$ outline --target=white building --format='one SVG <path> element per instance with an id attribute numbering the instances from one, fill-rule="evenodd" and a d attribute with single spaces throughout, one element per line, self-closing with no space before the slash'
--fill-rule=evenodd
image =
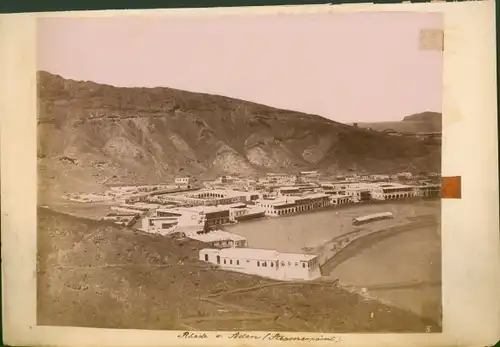
<path id="1" fill-rule="evenodd" d="M 235 177 L 227 175 L 222 175 L 224 176 L 220 176 L 216 181 L 217 183 L 224 184 L 230 184 L 234 183 L 237 179 L 237 177 Z"/>
<path id="2" fill-rule="evenodd" d="M 199 259 L 203 261 L 217 265 L 224 269 L 280 280 L 312 280 L 321 276 L 319 260 L 319 255 L 284 253 L 280 253 L 273 250 L 269 250 L 245 248 L 226 248 L 224 249 L 202 249 L 199 253 Z"/>
<path id="3" fill-rule="evenodd" d="M 201 190 L 184 194 L 175 195 L 162 195 L 161 197 L 163 201 L 168 201 L 178 203 L 195 205 L 196 206 L 211 206 L 232 204 L 242 202 L 248 202 L 257 200 L 263 194 L 253 191 L 239 191 L 227 189 L 204 189 L 206 190 Z"/>
<path id="4" fill-rule="evenodd" d="M 355 187 L 357 183 L 345 180 L 337 180 L 339 181 L 322 182 L 320 183 L 320 187 L 326 191 L 336 191 L 343 192 L 340 194 L 344 194 L 346 188 L 349 187 Z"/>
<path id="5" fill-rule="evenodd" d="M 390 179 L 390 177 L 389 175 L 375 174 L 373 176 L 372 174 L 370 180 L 381 181 L 386 181 Z"/>
<path id="6" fill-rule="evenodd" d="M 296 183 L 297 179 L 298 178 L 294 175 L 278 173 L 269 173 L 268 172 L 266 181 L 269 183 L 279 185 L 291 185 Z"/>
<path id="7" fill-rule="evenodd" d="M 170 209 L 157 209 L 157 217 L 174 217 L 183 216 L 184 220 L 188 221 L 191 220 L 198 221 L 202 219 L 204 224 L 205 224 L 209 227 L 226 224 L 230 222 L 229 212 L 231 205 L 221 205 L 217 206 L 202 206 L 182 207 L 178 207 Z"/>
<path id="8" fill-rule="evenodd" d="M 183 186 L 188 186 L 190 182 L 190 178 L 186 177 L 181 177 L 179 178 L 175 178 L 174 183 L 176 184 L 174 185 L 185 187 Z"/>
<path id="9" fill-rule="evenodd" d="M 379 185 L 371 191 L 371 195 L 373 199 L 378 200 L 393 200 L 410 198 L 414 196 L 414 187 L 408 185 L 404 185 L 396 183 L 389 183 L 385 184 L 381 184 Z"/>
<path id="10" fill-rule="evenodd" d="M 70 194 L 66 195 L 66 198 L 71 201 L 82 203 L 91 203 L 100 202 L 111 201 L 115 198 L 111 195 L 102 194 L 94 193 L 72 193 L 74 194 Z"/>
<path id="11" fill-rule="evenodd" d="M 411 179 L 413 177 L 412 173 L 408 172 L 399 172 L 401 173 L 397 173 L 397 177 L 399 178 L 406 179 Z"/>
<path id="12" fill-rule="evenodd" d="M 290 196 L 297 195 L 301 193 L 301 190 L 299 186 L 292 186 L 290 187 L 281 187 L 276 190 L 276 192 L 278 195 L 279 196 Z"/>
<path id="13" fill-rule="evenodd" d="M 262 197 L 262 193 L 261 193 L 257 191 L 251 191 L 229 190 L 214 190 L 210 192 L 214 194 L 218 194 L 223 198 L 232 198 L 235 203 L 238 202 L 249 202 L 254 201 Z"/>
<path id="14" fill-rule="evenodd" d="M 440 197 L 441 187 L 439 184 L 426 184 L 424 185 L 415 186 L 413 187 L 414 191 L 414 195 L 418 197 L 426 197 L 424 198 L 430 197 L 428 198 L 435 197 Z"/>
<path id="15" fill-rule="evenodd" d="M 319 182 L 320 175 L 318 171 L 302 171 L 304 172 L 300 172 L 300 176 L 299 176 L 298 180 L 302 182 Z"/>
<path id="16" fill-rule="evenodd" d="M 173 210 L 175 209 L 167 210 L 158 209 L 157 212 L 157 216 L 147 216 L 142 219 L 141 229 L 146 232 L 164 235 L 174 232 L 194 232 L 204 230 L 206 222 L 206 218 L 203 213 L 187 211 Z"/>
<path id="17" fill-rule="evenodd" d="M 315 170 L 313 171 L 304 171 L 300 172 L 300 175 L 303 176 L 307 176 L 318 177 L 319 175 L 319 171 Z"/>
<path id="18" fill-rule="evenodd" d="M 351 197 L 347 195 L 329 194 L 330 204 L 330 205 L 335 206 L 348 204 L 354 201 L 352 199 Z"/>
<path id="19" fill-rule="evenodd" d="M 143 217 L 141 225 L 141 230 L 146 232 L 155 234 L 166 235 L 175 231 L 176 227 L 178 224 L 178 218 L 174 217 Z"/>
<path id="20" fill-rule="evenodd" d="M 256 205 L 265 209 L 267 216 L 282 216 L 324 208 L 330 205 L 330 199 L 328 195 L 323 193 L 317 193 L 315 194 L 311 194 L 298 197 L 297 196 L 283 197 L 272 199 L 262 199 L 257 201 Z"/>
<path id="21" fill-rule="evenodd" d="M 187 233 L 185 237 L 205 243 L 213 247 L 220 248 L 242 248 L 247 246 L 247 241 L 245 237 L 228 232 L 220 230 L 216 230 L 206 233 Z"/>
<path id="22" fill-rule="evenodd" d="M 265 209 L 260 207 L 256 206 L 249 207 L 244 204 L 237 204 L 229 207 L 229 220 L 235 222 L 249 219 L 260 218 L 265 216 Z"/>
<path id="23" fill-rule="evenodd" d="M 352 201 L 356 203 L 359 202 L 371 200 L 372 191 L 377 189 L 377 185 L 366 183 L 354 183 L 346 186 L 345 190 L 345 194 L 351 197 Z"/>
<path id="24" fill-rule="evenodd" d="M 319 189 L 320 188 L 310 184 L 304 184 L 300 185 L 286 186 L 280 187 L 274 190 L 277 194 L 279 196 L 293 196 L 307 194 L 312 193 Z"/>

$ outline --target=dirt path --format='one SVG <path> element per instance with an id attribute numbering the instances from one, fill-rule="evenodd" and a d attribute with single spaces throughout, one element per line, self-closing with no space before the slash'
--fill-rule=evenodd
<path id="1" fill-rule="evenodd" d="M 182 318 L 179 323 L 187 327 L 187 323 L 195 323 L 205 321 L 236 321 L 240 320 L 244 321 L 261 320 L 277 320 L 280 318 L 278 314 L 264 310 L 254 310 L 237 304 L 225 302 L 222 297 L 234 294 L 241 294 L 272 287 L 306 285 L 313 285 L 336 286 L 338 281 L 327 281 L 323 280 L 313 281 L 315 282 L 305 281 L 282 282 L 270 283 L 265 283 L 260 285 L 244 288 L 242 288 L 210 294 L 199 299 L 200 300 L 222 308 L 236 311 L 239 314 L 234 314 L 219 316 L 214 315 L 206 316 L 198 316 Z M 283 323 L 277 322 L 275 323 L 289 329 L 290 327 Z"/>
<path id="2" fill-rule="evenodd" d="M 241 288 L 225 292 L 221 292 L 208 295 L 207 298 L 214 297 L 224 296 L 232 294 L 239 294 L 257 290 L 272 287 L 287 286 L 291 286 L 303 284 L 310 285 L 329 285 L 334 286 L 337 282 L 336 280 L 332 281 L 322 281 L 319 280 L 315 281 L 297 281 L 277 282 L 273 283 L 263 284 L 256 286 L 244 288 Z"/>

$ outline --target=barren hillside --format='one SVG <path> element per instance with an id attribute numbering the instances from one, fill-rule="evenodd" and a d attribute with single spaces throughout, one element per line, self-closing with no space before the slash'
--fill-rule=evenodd
<path id="1" fill-rule="evenodd" d="M 434 331 L 440 331 L 435 322 L 420 318 L 407 311 L 384 305 L 377 301 L 369 300 L 334 285 L 330 282 L 285 284 L 248 275 L 212 269 L 207 264 L 197 261 L 197 251 L 203 244 L 187 240 L 175 240 L 157 235 L 151 235 L 117 227 L 111 224 L 72 217 L 41 208 L 38 212 L 37 323 L 43 325 L 79 326 L 109 328 L 226 330 L 340 332 L 425 332 L 428 326 Z"/>
<path id="2" fill-rule="evenodd" d="M 425 145 L 414 139 L 396 138 L 338 123 L 319 116 L 278 109 L 241 100 L 166 88 L 121 88 L 89 82 L 69 80 L 41 71 L 38 78 L 39 97 L 39 113 L 38 117 L 39 143 L 38 153 L 41 185 L 53 189 L 60 187 L 64 190 L 95 189 L 104 181 L 110 179 L 121 182 L 150 182 L 168 179 L 178 175 L 212 176 L 218 173 L 251 174 L 268 171 L 294 171 L 302 169 L 320 169 L 337 173 L 349 170 L 365 171 L 428 170 L 438 171 L 440 166 L 440 147 L 433 145 Z"/>
<path id="3" fill-rule="evenodd" d="M 407 116 L 402 119 L 402 121 L 386 122 L 368 122 L 358 123 L 358 126 L 365 129 L 370 128 L 377 131 L 392 130 L 404 133 L 417 133 L 442 132 L 442 117 L 441 113 L 427 111 Z"/>

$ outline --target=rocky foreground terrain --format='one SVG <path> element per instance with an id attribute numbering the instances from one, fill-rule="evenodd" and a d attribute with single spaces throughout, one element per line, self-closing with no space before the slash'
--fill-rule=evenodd
<path id="1" fill-rule="evenodd" d="M 40 207 L 38 214 L 37 315 L 39 325 L 51 325 L 111 328 L 228 330 L 336 332 L 437 332 L 441 328 L 434 321 L 419 317 L 408 311 L 385 305 L 375 300 L 367 299 L 336 285 L 333 278 L 320 281 L 285 284 L 253 276 L 215 269 L 197 259 L 197 252 L 204 244 L 141 233 L 103 222 L 92 221 L 54 212 Z"/>
<path id="2" fill-rule="evenodd" d="M 64 190 L 96 190 L 104 183 L 157 182 L 180 175 L 189 175 L 203 178 L 225 173 L 250 175 L 271 171 L 293 172 L 306 169 L 319 169 L 325 172 L 379 172 L 401 170 L 440 171 L 440 146 L 409 138 L 399 138 L 335 122 L 319 116 L 278 109 L 241 100 L 166 88 L 121 88 L 84 81 L 75 81 L 45 72 L 39 72 L 38 79 L 39 105 L 38 123 L 39 137 L 38 156 L 41 188 L 50 186 L 52 191 L 60 187 Z"/>

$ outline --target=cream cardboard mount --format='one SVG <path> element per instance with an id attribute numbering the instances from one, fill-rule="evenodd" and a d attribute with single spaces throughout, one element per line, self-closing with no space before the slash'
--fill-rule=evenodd
<path id="1" fill-rule="evenodd" d="M 401 346 L 482 346 L 495 344 L 500 336 L 497 132 L 494 1 L 377 5 L 371 4 L 131 11 L 107 11 L 0 15 L 1 106 L 2 295 L 4 344 L 22 346 L 233 346 L 292 345 Z M 408 130 L 401 126 L 422 124 L 422 119 L 400 120 L 411 110 L 442 115 L 442 129 Z M 344 150 L 344 159 L 363 141 L 364 160 L 353 160 L 345 173 L 340 162 L 322 166 L 335 148 Z M 377 153 L 377 146 L 395 153 L 405 147 L 407 171 Z M 441 166 L 437 176 L 410 168 L 421 164 L 416 158 Z M 269 169 L 250 176 L 244 174 L 266 164 Z M 286 170 L 283 163 L 303 165 L 301 170 Z M 208 162 L 216 174 L 208 176 Z M 369 158 L 378 163 L 369 170 Z"/>

